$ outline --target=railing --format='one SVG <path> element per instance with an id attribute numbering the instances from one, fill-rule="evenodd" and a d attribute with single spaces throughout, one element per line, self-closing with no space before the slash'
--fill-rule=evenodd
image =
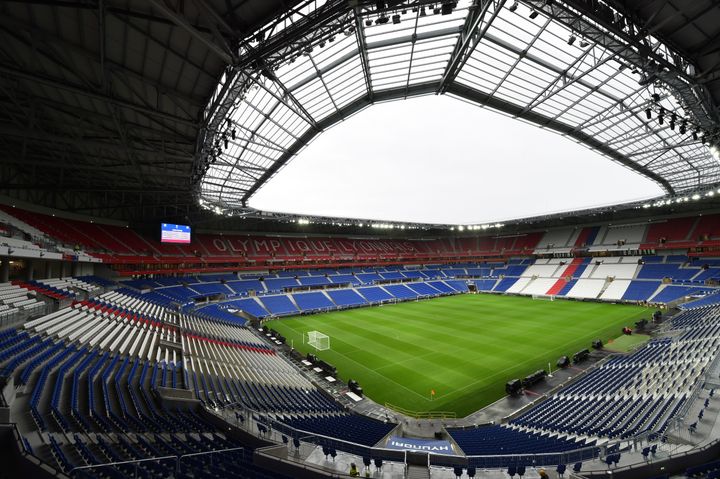
<path id="1" fill-rule="evenodd" d="M 139 477 L 138 470 L 141 464 L 155 462 L 159 463 L 163 461 L 174 461 L 175 465 L 175 470 L 177 471 L 179 456 L 160 456 L 162 457 L 157 457 L 125 461 L 120 461 L 98 464 L 74 467 L 68 474 L 71 477 L 83 477 L 85 471 L 93 471 L 97 469 L 120 466 L 129 466 L 134 468 L 134 473 L 132 477 L 136 479 Z"/>
<path id="2" fill-rule="evenodd" d="M 387 408 L 409 417 L 416 419 L 456 419 L 456 412 L 452 411 L 413 411 L 386 402 L 384 405 Z"/>
<path id="3" fill-rule="evenodd" d="M 176 477 L 180 474 L 183 459 L 195 457 L 209 458 L 211 466 L 214 455 L 241 452 L 243 460 L 247 459 L 245 456 L 246 448 L 240 447 L 223 449 L 178 455 L 172 455 L 124 461 L 117 461 L 105 463 L 74 467 L 68 474 L 72 477 L 83 476 L 83 472 L 93 470 L 121 466 L 131 466 L 134 470 L 132 478 L 145 477 L 145 474 L 139 475 L 139 469 L 143 464 L 150 463 L 159 463 L 166 462 L 175 472 Z"/>

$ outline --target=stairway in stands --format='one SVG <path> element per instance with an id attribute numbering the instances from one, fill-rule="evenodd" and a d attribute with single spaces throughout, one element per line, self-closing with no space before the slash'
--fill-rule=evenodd
<path id="1" fill-rule="evenodd" d="M 574 258 L 572 262 L 567 266 L 561 275 L 560 279 L 548 290 L 546 294 L 551 295 L 557 295 L 563 288 L 567 284 L 568 280 L 567 278 L 572 278 L 572 276 L 581 264 L 582 264 L 583 260 L 582 258 Z"/>
<path id="2" fill-rule="evenodd" d="M 431 477 L 429 468 L 425 466 L 415 465 L 408 465 L 407 475 L 407 479 L 428 479 Z"/>

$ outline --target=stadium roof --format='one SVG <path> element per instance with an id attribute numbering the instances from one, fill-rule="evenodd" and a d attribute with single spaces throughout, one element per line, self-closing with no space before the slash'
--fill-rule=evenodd
<path id="1" fill-rule="evenodd" d="M 720 182 L 718 162 L 693 134 L 698 129 L 714 142 L 718 123 L 720 6 L 712 0 L 608 2 L 572 0 L 351 1 L 197 0 L 27 0 L 0 3 L 0 192 L 12 197 L 80 213 L 129 218 L 188 214 L 200 198 L 205 206 L 220 210 L 243 208 L 250 196 L 320 132 L 372 103 L 424 94 L 448 94 L 561 132 L 660 184 L 668 194 L 680 194 Z"/>
<path id="2" fill-rule="evenodd" d="M 466 1 L 358 2 L 354 9 L 345 1 L 309 2 L 285 14 L 243 46 L 241 56 L 246 74 L 237 76 L 228 88 L 227 108 L 210 124 L 203 151 L 205 173 L 199 186 L 201 201 L 220 210 L 245 207 L 249 198 L 318 133 L 373 103 L 426 94 L 449 94 L 565 134 L 658 183 L 671 196 L 720 182 L 719 162 L 700 141 L 707 130 L 715 134 L 717 111 L 701 67 L 655 35 L 665 24 L 652 28 L 629 12 L 623 14 L 595 1 L 595 8 L 573 1 Z M 718 15 L 718 7 L 693 2 L 692 17 Z"/>

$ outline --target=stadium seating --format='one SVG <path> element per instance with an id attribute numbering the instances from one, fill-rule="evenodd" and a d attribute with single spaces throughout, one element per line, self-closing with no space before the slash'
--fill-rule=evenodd
<path id="1" fill-rule="evenodd" d="M 715 313 L 699 313 L 692 311 L 680 315 L 673 320 L 673 326 L 680 334 L 673 337 L 655 339 L 630 355 L 612 359 L 541 404 L 510 423 L 517 426 L 550 433 L 572 434 L 579 437 L 594 436 L 617 438 L 627 438 L 641 433 L 654 432 L 656 439 L 665 432 L 674 414 L 683 406 L 696 382 L 702 378 L 703 367 L 715 357 L 707 347 L 718 343 L 720 332 L 716 326 L 707 328 L 708 321 L 716 320 Z"/>
<path id="2" fill-rule="evenodd" d="M 416 282 L 412 283 L 408 283 L 405 285 L 409 288 L 419 296 L 436 296 L 440 294 L 440 291 L 428 284 L 424 282 Z"/>
<path id="3" fill-rule="evenodd" d="M 268 292 L 281 292 L 287 288 L 294 288 L 299 287 L 300 283 L 294 278 L 267 278 L 264 282 L 266 288 Z"/>
<path id="4" fill-rule="evenodd" d="M 645 241 L 648 243 L 653 243 L 683 241 L 690 239 L 692 229 L 697 219 L 693 217 L 687 217 L 685 218 L 676 218 L 661 222 L 654 222 L 649 225 Z"/>
<path id="5" fill-rule="evenodd" d="M 402 284 L 393 284 L 391 285 L 385 285 L 384 289 L 395 298 L 401 300 L 410 300 L 418 298 L 418 293 L 414 291 L 406 286 Z"/>
<path id="6" fill-rule="evenodd" d="M 503 278 L 496 284 L 494 289 L 492 290 L 495 291 L 500 292 L 504 292 L 506 291 L 518 281 L 518 278 Z"/>
<path id="7" fill-rule="evenodd" d="M 675 263 L 653 263 L 643 265 L 637 276 L 638 279 L 656 279 L 671 278 L 675 276 L 679 270 L 680 265 Z"/>
<path id="8" fill-rule="evenodd" d="M 574 248 L 584 248 L 590 246 L 592 246 L 597 238 L 600 228 L 599 226 L 595 226 L 589 227 L 582 228 L 575 241 Z"/>
<path id="9" fill-rule="evenodd" d="M 354 414 L 333 414 L 328 416 L 296 418 L 285 418 L 282 422 L 298 430 L 338 438 L 353 443 L 368 446 L 373 446 L 386 436 L 395 428 L 396 424 L 382 422 Z"/>
<path id="10" fill-rule="evenodd" d="M 605 279 L 579 279 L 574 285 L 566 294 L 565 296 L 574 298 L 589 299 L 597 298 L 600 294 L 605 284 Z"/>
<path id="11" fill-rule="evenodd" d="M 361 306 L 369 303 L 353 289 L 342 289 L 340 290 L 329 290 L 327 293 L 335 304 L 339 307 L 343 307 Z"/>
<path id="12" fill-rule="evenodd" d="M 364 297 L 367 302 L 372 303 L 376 303 L 388 301 L 395 299 L 395 297 L 380 287 L 362 287 L 360 288 L 356 288 L 356 291 Z"/>
<path id="13" fill-rule="evenodd" d="M 335 308 L 335 304 L 322 292 L 310 292 L 306 293 L 298 293 L 292 294 L 292 296 L 300 310 L 305 312 L 312 311 L 317 311 L 333 309 Z"/>
<path id="14" fill-rule="evenodd" d="M 621 298 L 626 301 L 647 301 L 655 292 L 661 284 L 660 281 L 632 281 Z"/>
<path id="15" fill-rule="evenodd" d="M 584 442 L 571 439 L 550 438 L 547 434 L 540 434 L 529 431 L 503 425 L 492 425 L 473 428 L 447 428 L 448 432 L 466 455 L 501 455 L 547 453 L 580 449 L 591 445 Z"/>
<path id="16" fill-rule="evenodd" d="M 257 293 L 265 292 L 265 287 L 264 289 L 263 283 L 258 280 L 254 279 L 249 279 L 247 280 L 229 281 L 225 284 L 234 292 L 239 295 L 246 295 L 253 291 Z"/>
<path id="17" fill-rule="evenodd" d="M 677 300 L 683 297 L 697 294 L 710 292 L 710 290 L 706 288 L 690 287 L 682 286 L 666 285 L 656 294 L 650 298 L 651 302 L 669 303 Z"/>
<path id="18" fill-rule="evenodd" d="M 284 315 L 297 313 L 298 309 L 286 295 L 277 295 L 273 296 L 264 296 L 258 299 L 263 303 L 266 310 L 273 315 Z"/>

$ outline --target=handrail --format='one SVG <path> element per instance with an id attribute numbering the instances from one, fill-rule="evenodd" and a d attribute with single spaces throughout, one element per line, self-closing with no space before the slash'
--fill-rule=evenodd
<path id="1" fill-rule="evenodd" d="M 132 460 L 124 461 L 119 461 L 104 463 L 82 466 L 77 466 L 72 468 L 68 474 L 68 475 L 72 476 L 75 471 L 98 468 L 99 467 L 106 467 L 130 464 L 133 464 L 137 467 L 139 463 L 148 462 L 156 462 L 164 460 L 174 459 L 177 460 L 179 456 L 159 456 L 161 457 L 156 457 Z"/>
<path id="2" fill-rule="evenodd" d="M 404 415 L 416 419 L 454 419 L 457 417 L 456 412 L 452 411 L 412 411 L 387 402 L 383 405 L 387 408 Z"/>

